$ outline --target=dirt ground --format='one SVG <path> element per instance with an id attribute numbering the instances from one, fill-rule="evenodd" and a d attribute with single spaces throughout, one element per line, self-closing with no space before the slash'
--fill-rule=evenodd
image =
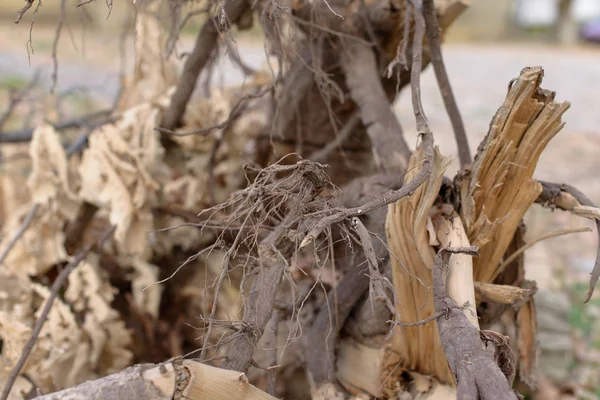
<path id="1" fill-rule="evenodd" d="M 546 74 L 543 87 L 557 91 L 557 101 L 569 100 L 572 105 L 565 117 L 566 127 L 549 145 L 541 160 L 536 174 L 538 178 L 572 183 L 585 192 L 596 202 L 600 202 L 600 181 L 597 177 L 600 161 L 600 93 L 597 89 L 600 79 L 600 47 L 562 48 L 513 44 L 446 44 L 443 50 L 451 81 L 466 124 L 472 151 L 476 150 L 478 144 L 486 133 L 491 119 L 504 97 L 508 83 L 525 66 L 542 65 Z M 58 91 L 84 87 L 98 102 L 108 103 L 117 92 L 120 64 L 118 38 L 112 34 L 66 29 L 58 50 L 59 68 Z M 575 235 L 550 240 L 534 246 L 528 254 L 528 275 L 536 280 L 544 288 L 562 285 L 563 279 L 584 278 L 592 267 L 596 244 L 595 233 L 580 233 Z M 50 28 L 36 27 L 33 33 L 34 52 L 29 66 L 26 45 L 29 33 L 29 24 L 25 24 L 0 27 L 0 85 L 25 81 L 31 77 L 37 68 L 41 69 L 45 83 L 49 83 L 52 70 L 51 50 L 54 34 Z M 434 131 L 436 140 L 444 154 L 454 156 L 456 152 L 451 128 L 440 97 L 432 69 L 427 69 L 422 78 L 424 108 Z M 549 231 L 565 227 L 592 226 L 586 221 L 575 220 L 571 216 L 548 212 L 537 208 L 528 214 L 530 241 Z M 395 107 L 410 144 L 415 145 L 416 137 L 408 93 L 402 93 Z M 263 65 L 265 59 L 262 45 L 255 40 L 237 38 L 237 44 L 243 59 L 249 64 L 256 67 Z M 217 82 L 225 85 L 240 82 L 242 74 L 226 61 L 217 69 L 220 73 Z M 190 51 L 194 37 L 184 36 L 178 52 Z M 125 47 L 130 59 L 132 42 L 128 41 Z M 448 173 L 452 175 L 457 166 L 455 162 Z M 132 65 L 129 58 L 125 65 Z"/>

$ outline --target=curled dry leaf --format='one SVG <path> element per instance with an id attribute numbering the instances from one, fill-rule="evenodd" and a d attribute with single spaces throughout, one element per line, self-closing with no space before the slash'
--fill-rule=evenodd
<path id="1" fill-rule="evenodd" d="M 104 126 L 94 132 L 90 139 L 89 148 L 85 151 L 79 168 L 82 184 L 79 195 L 82 199 L 102 208 L 109 210 L 110 223 L 116 226 L 115 239 L 121 254 L 131 254 L 146 258 L 152 253 L 145 235 L 154 228 L 151 207 L 156 203 L 159 184 L 154 178 L 166 174 L 165 167 L 162 162 L 163 150 L 158 133 L 152 129 L 158 121 L 158 109 L 147 103 L 127 110 L 116 126 Z"/>
<path id="2" fill-rule="evenodd" d="M 159 268 L 156 266 L 136 257 L 129 262 L 123 260 L 119 263 L 122 265 L 130 265 L 134 268 L 131 277 L 132 287 L 132 291 L 134 302 L 139 311 L 143 311 L 154 318 L 158 317 L 161 296 L 163 287 L 159 284 L 156 284 L 159 279 Z"/>
<path id="3" fill-rule="evenodd" d="M 131 341 L 131 335 L 127 330 L 118 312 L 110 306 L 116 291 L 110 284 L 107 278 L 102 276 L 101 272 L 97 266 L 89 262 L 84 261 L 79 266 L 69 277 L 69 285 L 64 297 L 72 304 L 73 310 L 84 316 L 83 329 L 88 336 L 89 342 L 89 352 L 86 360 L 89 365 L 109 373 L 114 372 L 128 365 L 132 357 L 131 353 L 127 348 Z"/>
<path id="4" fill-rule="evenodd" d="M 29 151 L 32 162 L 32 171 L 27 180 L 27 184 L 31 193 L 31 198 L 34 203 L 45 204 L 52 203 L 52 207 L 56 212 L 64 215 L 66 220 L 73 220 L 77 214 L 79 202 L 77 194 L 72 190 L 69 177 L 70 173 L 66 153 L 58 135 L 52 126 L 44 123 L 34 131 Z"/>
<path id="5" fill-rule="evenodd" d="M 67 162 L 67 158 L 57 133 L 51 126 L 43 124 L 34 131 L 29 151 L 32 169 L 27 182 L 31 200 L 40 205 L 36 215 L 20 240 L 16 242 L 5 261 L 6 267 L 18 274 L 37 275 L 43 273 L 56 264 L 65 261 L 67 256 L 64 246 L 63 224 L 76 218 L 80 202 L 72 187 L 72 175 Z M 0 245 L 4 249 L 21 228 L 23 219 L 32 207 L 30 202 L 24 202 L 15 189 L 15 185 L 20 185 L 15 176 L 8 176 L 2 181 L 5 195 L 5 207 L 20 205 L 17 209 L 5 209 L 5 214 L 9 216 L 4 226 L 4 239 Z M 11 195 L 16 197 L 10 199 Z"/>

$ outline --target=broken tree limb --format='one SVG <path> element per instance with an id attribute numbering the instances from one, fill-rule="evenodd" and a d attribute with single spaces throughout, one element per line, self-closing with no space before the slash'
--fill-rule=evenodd
<path id="1" fill-rule="evenodd" d="M 502 271 L 501 261 L 517 228 L 526 212 L 542 192 L 542 186 L 532 178 L 540 155 L 548 143 L 563 127 L 562 116 L 570 106 L 569 102 L 558 103 L 554 101 L 555 93 L 540 87 L 544 70 L 540 67 L 529 67 L 522 70 L 520 76 L 513 80 L 503 104 L 498 110 L 491 123 L 489 132 L 479 148 L 475 160 L 470 168 L 463 171 L 457 179 L 461 207 L 460 213 L 472 244 L 480 246 L 480 257 L 474 261 L 475 280 L 482 282 L 492 282 Z"/>
<path id="2" fill-rule="evenodd" d="M 165 400 L 177 398 L 193 400 L 275 400 L 276 398 L 258 389 L 250 383 L 244 373 L 230 371 L 189 360 L 177 360 L 156 365 L 151 364 L 135 365 L 117 373 L 58 392 L 35 398 L 39 400 L 76 400 L 99 399 L 132 399 Z"/>
<path id="3" fill-rule="evenodd" d="M 588 291 L 584 303 L 586 303 L 591 299 L 596 285 L 600 277 L 600 219 L 597 218 L 598 208 L 586 195 L 576 188 L 567 184 L 558 184 L 544 181 L 540 181 L 543 190 L 535 201 L 545 206 L 556 207 L 566 211 L 570 211 L 577 215 L 583 216 L 588 218 L 592 217 L 595 221 L 599 240 L 597 253 L 593 269 L 591 273 Z"/>
<path id="4" fill-rule="evenodd" d="M 505 399 L 516 400 L 517 396 L 510 386 L 507 378 L 494 358 L 495 346 L 490 349 L 482 341 L 479 331 L 469 322 L 459 306 L 448 295 L 444 277 L 447 273 L 449 259 L 452 254 L 460 254 L 477 255 L 477 247 L 468 247 L 466 248 L 445 248 L 440 250 L 436 256 L 433 274 L 434 303 L 436 312 L 447 312 L 437 319 L 440 337 L 448 363 L 453 373 L 457 386 L 457 399 Z"/>

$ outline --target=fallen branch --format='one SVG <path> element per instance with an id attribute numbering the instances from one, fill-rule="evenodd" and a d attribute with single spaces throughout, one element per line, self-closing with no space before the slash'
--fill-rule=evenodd
<path id="1" fill-rule="evenodd" d="M 507 399 L 516 400 L 517 396 L 510 386 L 507 378 L 494 358 L 495 350 L 491 353 L 487 347 L 487 340 L 482 344 L 482 337 L 477 328 L 470 323 L 460 307 L 448 295 L 445 280 L 448 268 L 449 259 L 452 254 L 465 254 L 473 256 L 478 255 L 476 246 L 465 248 L 443 248 L 437 254 L 433 271 L 434 295 L 434 303 L 436 312 L 448 311 L 447 313 L 437 319 L 440 337 L 448 363 L 454 375 L 457 385 L 457 399 Z"/>
<path id="2" fill-rule="evenodd" d="M 575 212 L 578 206 L 582 206 L 598 208 L 586 195 L 576 188 L 567 184 L 558 184 L 544 181 L 540 181 L 542 187 L 542 191 L 536 200 L 536 202 L 548 207 L 557 207 L 567 211 Z M 593 294 L 596 285 L 600 277 L 600 220 L 595 220 L 599 240 L 597 253 L 589 284 L 589 288 L 584 303 L 588 303 Z"/>
<path id="3" fill-rule="evenodd" d="M 214 367 L 189 360 L 176 359 L 159 365 L 147 364 L 136 365 L 114 374 L 93 381 L 89 381 L 69 389 L 35 398 L 39 400 L 76 400 L 99 399 L 136 399 L 159 400 L 177 399 L 200 400 L 277 400 L 269 395 L 250 384 L 246 375 Z"/>
<path id="4" fill-rule="evenodd" d="M 0 396 L 0 400 L 7 400 L 13 385 L 18 377 L 21 370 L 25 364 L 32 350 L 51 310 L 53 304 L 63 286 L 70 274 L 85 258 L 90 251 L 95 248 L 99 248 L 108 238 L 114 231 L 116 227 L 110 227 L 102 236 L 98 241 L 89 245 L 84 249 L 78 253 L 60 273 L 54 281 L 50 291 L 50 294 L 39 317 L 36 321 L 30 339 L 26 344 L 17 362 L 13 368 L 7 380 L 6 386 Z"/>

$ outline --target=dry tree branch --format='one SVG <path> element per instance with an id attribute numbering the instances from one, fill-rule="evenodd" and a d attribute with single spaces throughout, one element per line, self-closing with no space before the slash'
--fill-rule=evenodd
<path id="1" fill-rule="evenodd" d="M 512 262 L 524 252 L 538 243 L 545 240 L 562 236 L 575 233 L 589 232 L 593 231 L 588 228 L 574 228 L 572 229 L 559 229 L 545 234 L 529 242 L 523 246 L 518 249 L 508 257 L 504 260 L 499 268 L 503 270 Z"/>
<path id="2" fill-rule="evenodd" d="M 351 116 L 346 123 L 339 132 L 335 139 L 325 145 L 323 148 L 312 153 L 309 158 L 311 161 L 318 162 L 325 162 L 329 154 L 337 148 L 341 146 L 345 140 L 347 140 L 357 126 L 360 120 L 360 116 L 358 112 L 357 112 Z"/>
<path id="3" fill-rule="evenodd" d="M 19 23 L 26 12 L 32 7 L 34 0 L 27 0 L 26 4 L 25 5 L 22 9 L 17 12 L 17 17 L 14 23 L 17 24 Z M 37 1 L 40 3 L 41 3 L 39 0 Z"/>
<path id="4" fill-rule="evenodd" d="M 25 364 L 32 350 L 51 310 L 52 306 L 60 291 L 70 274 L 85 258 L 94 248 L 99 248 L 111 236 L 115 229 L 114 226 L 106 230 L 99 240 L 94 243 L 89 244 L 86 248 L 80 251 L 59 274 L 53 283 L 49 296 L 39 317 L 36 321 L 30 339 L 26 344 L 18 360 L 8 378 L 5 388 L 0 396 L 0 400 L 7 400 L 11 390 L 21 370 Z"/>
<path id="5" fill-rule="evenodd" d="M 181 31 L 189 21 L 193 17 L 205 13 L 209 11 L 209 6 L 207 5 L 198 9 L 188 12 L 185 17 L 181 20 L 177 26 L 172 28 L 169 36 L 166 41 L 166 56 L 170 57 L 172 53 L 175 48 L 176 43 L 178 42 Z"/>
<path id="6" fill-rule="evenodd" d="M 83 1 L 77 4 L 76 5 L 77 8 L 91 3 L 95 1 L 96 0 L 87 0 Z"/>
<path id="7" fill-rule="evenodd" d="M 5 260 L 12 249 L 18 241 L 23 235 L 33 220 L 39 208 L 39 204 L 35 203 L 30 209 L 19 229 L 3 251 L 0 255 L 0 264 L 2 264 Z"/>
<path id="8" fill-rule="evenodd" d="M 517 398 L 501 368 L 494 359 L 494 352 L 486 349 L 487 345 L 482 343 L 482 337 L 477 328 L 473 326 L 453 299 L 448 296 L 445 279 L 451 254 L 465 254 L 477 256 L 477 247 L 468 247 L 466 248 L 445 248 L 440 250 L 436 256 L 433 273 L 434 293 L 434 304 L 436 312 L 446 312 L 436 320 L 445 354 L 457 384 L 457 398 L 462 399 L 507 399 L 516 400 Z"/>
<path id="9" fill-rule="evenodd" d="M 173 130 L 162 127 L 156 127 L 155 130 L 169 135 L 183 137 L 198 134 L 207 134 L 216 129 L 224 129 L 236 119 L 240 116 L 248 100 L 260 98 L 274 89 L 274 84 L 272 84 L 256 93 L 252 93 L 245 95 L 235 104 L 226 120 L 218 124 L 203 128 L 201 128 L 187 132 L 177 132 Z"/>
<path id="10" fill-rule="evenodd" d="M 460 163 L 461 169 L 472 163 L 472 159 L 464 124 L 464 123 L 456 102 L 445 66 L 441 50 L 440 35 L 440 29 L 435 11 L 434 0 L 423 0 L 423 14 L 425 21 L 425 26 L 430 49 L 430 57 L 446 110 L 448 114 L 453 128 L 458 149 Z"/>
<path id="11" fill-rule="evenodd" d="M 97 124 L 100 125 L 113 122 L 117 119 L 117 116 L 110 114 L 114 111 L 111 109 L 106 109 L 91 113 L 87 115 L 62 122 L 60 122 L 52 127 L 57 131 L 62 131 L 67 129 L 84 127 Z M 21 143 L 31 141 L 35 128 L 29 128 L 31 129 L 26 129 L 14 131 L 0 132 L 0 143 Z"/>
<path id="12" fill-rule="evenodd" d="M 252 74 L 256 72 L 255 69 L 246 64 L 242 59 L 236 46 L 234 46 L 232 42 L 228 41 L 226 42 L 227 52 L 231 61 L 240 68 L 243 73 L 247 76 Z"/>
<path id="13" fill-rule="evenodd" d="M 193 50 L 186 60 L 183 70 L 170 103 L 169 107 L 165 112 L 162 119 L 161 128 L 168 130 L 174 130 L 179 126 L 185 112 L 186 108 L 195 88 L 198 77 L 200 73 L 209 60 L 217 45 L 219 34 L 218 26 L 220 26 L 216 16 L 206 21 L 198 34 L 195 45 Z M 221 11 L 226 14 L 232 23 L 236 23 L 243 13 L 248 5 L 245 0 L 225 2 Z"/>
<path id="14" fill-rule="evenodd" d="M 30 90 L 38 84 L 40 75 L 40 70 L 36 69 L 33 77 L 27 85 L 23 88 L 17 90 L 13 88 L 8 87 L 9 93 L 9 103 L 4 112 L 0 116 L 0 142 L 2 142 L 2 131 L 5 125 L 11 116 L 16 107 L 22 102 Z"/>
<path id="15" fill-rule="evenodd" d="M 573 212 L 575 207 L 580 206 L 597 207 L 586 195 L 576 188 L 568 184 L 560 184 L 542 181 L 540 181 L 543 190 L 536 200 L 536 202 L 549 207 L 557 207 L 567 211 Z M 593 269 L 591 273 L 588 291 L 584 303 L 588 303 L 593 294 L 596 285 L 600 277 L 600 220 L 595 220 L 599 240 L 597 253 Z"/>

